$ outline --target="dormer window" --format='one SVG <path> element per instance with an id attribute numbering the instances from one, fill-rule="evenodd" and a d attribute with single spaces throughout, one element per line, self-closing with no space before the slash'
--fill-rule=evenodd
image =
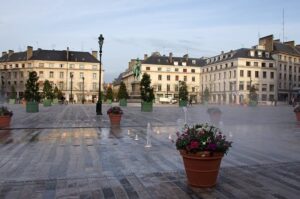
<path id="1" fill-rule="evenodd" d="M 260 51 L 258 51 L 258 57 L 262 57 L 262 52 Z"/>
<path id="2" fill-rule="evenodd" d="M 250 51 L 250 56 L 253 57 L 255 56 L 255 52 L 254 51 Z"/>
<path id="3" fill-rule="evenodd" d="M 182 62 L 182 66 L 186 66 L 186 62 Z"/>
<path id="4" fill-rule="evenodd" d="M 196 64 L 196 60 L 192 60 L 192 64 Z"/>
<path id="5" fill-rule="evenodd" d="M 174 65 L 177 66 L 178 66 L 178 61 L 174 61 Z"/>
<path id="6" fill-rule="evenodd" d="M 269 52 L 265 52 L 265 57 L 268 58 L 269 58 Z M 281 57 L 280 56 L 280 58 L 281 58 Z"/>

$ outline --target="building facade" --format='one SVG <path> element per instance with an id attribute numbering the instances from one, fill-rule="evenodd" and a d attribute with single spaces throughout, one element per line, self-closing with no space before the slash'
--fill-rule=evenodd
<path id="1" fill-rule="evenodd" d="M 39 49 L 35 50 L 29 45 L 26 52 L 13 52 L 15 51 L 2 52 L 2 57 L 0 58 L 1 90 L 4 95 L 8 97 L 10 96 L 12 85 L 16 90 L 18 99 L 20 99 L 24 96 L 25 86 L 30 71 L 34 71 L 38 73 L 39 79 L 40 92 L 42 92 L 43 84 L 44 80 L 49 80 L 52 85 L 58 87 L 63 93 L 68 101 L 71 97 L 71 91 L 74 101 L 78 102 L 84 99 L 91 102 L 97 100 L 99 84 L 99 62 L 97 58 L 97 51 L 93 51 L 92 54 L 88 52 L 84 52 L 70 51 L 68 47 L 65 51 L 49 50 L 45 50 Z M 104 71 L 102 67 L 102 80 L 101 85 L 103 85 L 103 79 Z"/>

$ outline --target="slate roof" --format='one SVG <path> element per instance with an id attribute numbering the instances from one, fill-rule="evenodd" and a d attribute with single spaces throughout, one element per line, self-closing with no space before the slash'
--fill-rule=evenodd
<path id="1" fill-rule="evenodd" d="M 170 65 L 174 66 L 174 62 L 176 61 L 178 62 L 178 66 L 182 66 L 183 61 L 184 62 L 188 62 L 185 64 L 188 66 L 196 66 L 200 67 L 200 66 L 204 65 L 205 61 L 205 59 L 195 58 L 176 57 L 172 57 L 172 62 L 171 64 L 170 60 L 168 56 L 162 56 L 155 54 L 153 54 L 142 62 L 143 64 L 147 64 L 164 65 Z M 195 60 L 194 64 L 193 61 L 193 60 Z"/>
<path id="2" fill-rule="evenodd" d="M 93 55 L 88 52 L 69 51 L 69 57 L 67 60 L 67 52 L 66 50 L 62 51 L 54 50 L 45 50 L 39 49 L 33 51 L 33 56 L 28 60 L 35 60 L 56 61 L 63 61 L 78 62 L 82 62 L 99 63 L 99 62 Z M 24 52 L 18 52 L 14 53 L 10 56 L 7 54 L 1 57 L 0 58 L 0 62 L 7 62 L 26 61 L 27 59 L 27 53 L 26 51 Z"/>
<path id="3" fill-rule="evenodd" d="M 280 52 L 293 55 L 300 56 L 300 48 L 296 47 L 293 47 L 289 45 L 278 42 L 274 42 L 273 45 L 274 48 L 274 52 Z"/>
<path id="4" fill-rule="evenodd" d="M 113 80 L 113 85 L 116 86 L 121 84 L 123 75 L 125 72 L 121 73 L 120 73 L 117 79 L 116 77 L 114 81 Z"/>

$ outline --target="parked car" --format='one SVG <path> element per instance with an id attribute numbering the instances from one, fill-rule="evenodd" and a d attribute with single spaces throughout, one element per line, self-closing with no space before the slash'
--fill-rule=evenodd
<path id="1" fill-rule="evenodd" d="M 172 98 L 173 97 L 160 97 L 159 102 L 163 104 L 164 103 L 174 104 L 177 103 L 177 100 Z"/>

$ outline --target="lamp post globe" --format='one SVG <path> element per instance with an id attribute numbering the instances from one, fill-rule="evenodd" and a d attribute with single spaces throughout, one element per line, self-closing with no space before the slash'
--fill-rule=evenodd
<path id="1" fill-rule="evenodd" d="M 99 61 L 99 65 L 100 63 L 99 70 L 99 83 L 98 87 L 99 85 L 98 96 L 98 100 L 96 106 L 96 111 L 97 115 L 102 115 L 102 107 L 101 90 L 101 78 L 102 74 L 101 76 L 102 70 L 102 47 L 104 42 L 104 38 L 101 33 L 99 37 L 98 36 L 99 50 L 100 48 L 99 53 L 100 56 Z"/>

